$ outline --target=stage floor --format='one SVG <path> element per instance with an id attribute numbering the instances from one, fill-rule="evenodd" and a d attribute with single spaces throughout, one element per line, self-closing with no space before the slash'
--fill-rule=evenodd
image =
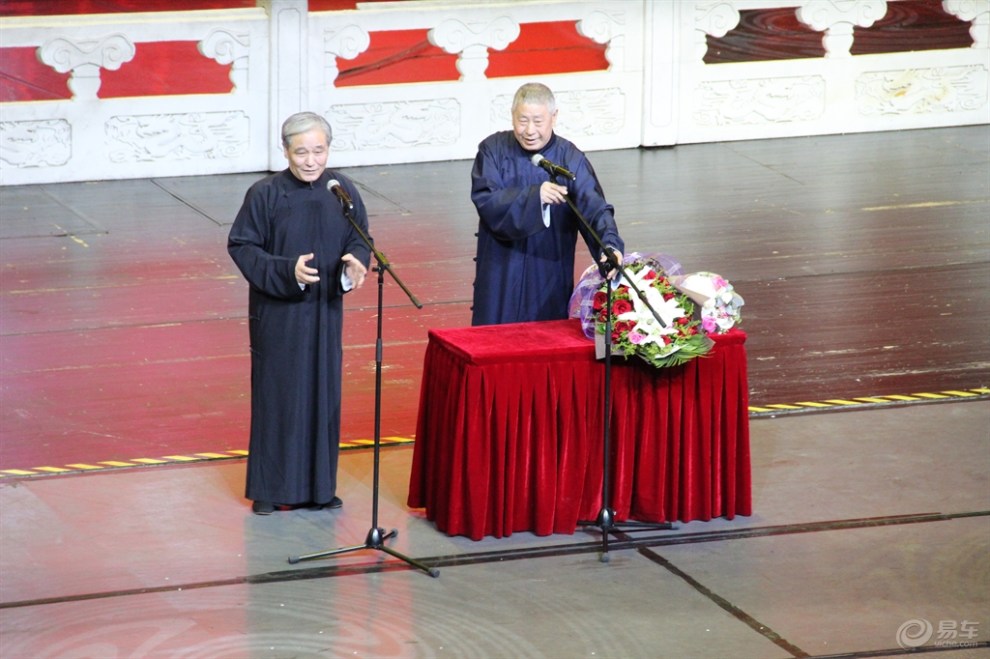
<path id="1" fill-rule="evenodd" d="M 229 461 L 0 483 L 0 657 L 311 658 L 319 657 L 598 658 L 679 658 L 890 657 L 923 630 L 921 620 L 956 634 L 942 639 L 952 659 L 986 657 L 990 647 L 990 464 L 987 435 L 988 401 L 754 419 L 752 424 L 754 515 L 679 525 L 673 530 L 629 533 L 630 540 L 610 537 L 609 563 L 600 562 L 601 537 L 595 528 L 540 538 L 527 533 L 476 542 L 439 533 L 419 512 L 404 508 L 412 448 L 398 447 L 382 450 L 379 525 L 399 533 L 386 546 L 440 571 L 437 579 L 373 548 L 291 565 L 287 558 L 364 543 L 372 526 L 372 451 L 345 451 L 340 467 L 342 510 L 253 516 L 242 499 L 244 464 Z M 934 634 L 923 646 L 932 649 L 939 640 Z"/>
<path id="2" fill-rule="evenodd" d="M 711 270 L 729 278 L 746 301 L 742 327 L 748 334 L 750 401 L 756 414 L 985 396 L 990 372 L 990 128 L 977 127 L 681 146 L 674 148 L 591 153 L 629 251 L 676 256 L 686 271 Z M 0 187 L 0 392 L 0 477 L 234 456 L 247 448 L 249 363 L 246 319 L 247 287 L 226 253 L 226 236 L 247 187 L 262 174 Z M 477 218 L 469 198 L 470 161 L 348 168 L 368 205 L 373 236 L 399 276 L 425 307 L 417 309 L 390 277 L 385 281 L 382 437 L 412 440 L 428 329 L 469 325 Z M 358 443 L 372 439 L 377 293 L 374 282 L 346 298 L 343 441 Z M 579 271 L 591 263 L 586 249 L 579 245 Z"/>
<path id="3" fill-rule="evenodd" d="M 248 421 L 247 288 L 224 251 L 227 231 L 247 187 L 259 174 L 0 188 L 0 657 L 74 656 L 225 657 L 690 657 L 889 656 L 902 653 L 927 620 L 935 630 L 922 647 L 949 649 L 952 657 L 985 656 L 990 645 L 990 295 L 990 129 L 977 127 L 699 145 L 591 153 L 630 251 L 673 254 L 689 270 L 712 270 L 729 278 L 746 300 L 755 512 L 752 517 L 697 523 L 612 541 L 611 562 L 599 562 L 597 530 L 540 538 L 525 534 L 476 542 L 439 534 L 420 512 L 405 507 L 422 363 L 428 329 L 468 325 L 476 217 L 468 197 L 469 161 L 347 169 L 368 202 L 375 241 L 425 307 L 418 311 L 391 280 L 385 288 L 381 526 L 400 532 L 388 546 L 440 569 L 436 580 L 375 549 L 289 566 L 286 557 L 363 542 L 371 526 L 372 451 L 349 448 L 340 462 L 343 510 L 254 516 L 242 496 Z M 357 446 L 373 437 L 375 282 L 347 299 L 343 439 Z"/>

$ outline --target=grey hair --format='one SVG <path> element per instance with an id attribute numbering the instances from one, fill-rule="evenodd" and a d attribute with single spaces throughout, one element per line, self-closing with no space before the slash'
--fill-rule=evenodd
<path id="1" fill-rule="evenodd" d="M 545 105 L 551 115 L 556 111 L 554 94 L 546 85 L 539 83 L 531 82 L 522 85 L 516 92 L 513 99 L 511 111 L 514 113 L 518 106 L 525 104 Z"/>
<path id="2" fill-rule="evenodd" d="M 289 147 L 291 138 L 296 135 L 307 132 L 315 128 L 321 128 L 326 136 L 328 147 L 332 140 L 332 128 L 325 118 L 318 114 L 311 112 L 299 112 L 288 117 L 283 123 L 281 131 L 281 135 L 282 143 L 285 148 Z"/>

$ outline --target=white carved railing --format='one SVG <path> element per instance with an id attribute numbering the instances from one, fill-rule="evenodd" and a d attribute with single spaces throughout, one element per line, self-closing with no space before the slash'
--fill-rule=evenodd
<path id="1" fill-rule="evenodd" d="M 266 52 L 269 19 L 262 8 L 248 10 L 131 14 L 34 19 L 7 19 L 1 27 L 4 47 L 36 46 L 39 60 L 61 73 L 70 73 L 68 85 L 74 96 L 69 100 L 6 103 L 0 106 L 0 181 L 4 184 L 205 174 L 266 169 L 266 151 L 253 147 L 268 142 Z M 173 40 L 196 41 L 203 56 L 231 66 L 232 93 L 99 99 L 100 72 L 126 66 L 143 44 Z M 249 57 L 249 47 L 258 43 L 258 57 Z"/>
<path id="2" fill-rule="evenodd" d="M 449 2 L 431 3 L 393 3 L 375 4 L 359 11 L 315 14 L 310 15 L 310 41 L 324 44 L 323 61 L 312 61 L 309 68 L 333 73 L 335 57 L 352 58 L 367 48 L 369 32 L 400 29 L 427 29 L 430 43 L 456 56 L 460 81 L 371 87 L 334 87 L 320 79 L 310 89 L 310 104 L 328 117 L 334 128 L 334 156 L 340 165 L 456 159 L 473 157 L 478 143 L 491 131 L 509 128 L 511 96 L 525 78 L 486 78 L 489 50 L 503 50 L 519 36 L 520 23 L 572 21 L 578 33 L 598 43 L 607 44 L 608 71 L 539 76 L 554 89 L 561 109 L 557 129 L 591 150 L 639 146 L 642 85 L 643 2 L 598 2 L 536 2 L 455 4 Z"/>
<path id="3" fill-rule="evenodd" d="M 0 103 L 0 184 L 226 173 L 279 169 L 286 165 L 278 141 L 279 124 L 289 113 L 308 108 L 326 115 L 334 128 L 334 165 L 343 166 L 471 158 L 484 135 L 509 126 L 510 97 L 520 83 L 532 78 L 547 82 L 557 93 L 560 109 L 557 130 L 588 150 L 728 140 L 990 123 L 990 0 L 942 0 L 944 9 L 971 24 L 972 48 L 851 56 L 855 27 L 869 27 L 887 12 L 886 0 L 515 0 L 444 0 L 366 4 L 353 11 L 308 13 L 306 0 L 261 0 L 255 9 L 1 19 L 0 42 L 5 47 L 35 47 L 40 62 L 70 76 L 71 100 Z M 196 41 L 201 54 L 231 68 L 231 93 L 98 99 L 102 71 L 126 67 L 145 44 L 160 41 Z M 427 29 L 431 44 L 457 56 L 458 81 L 337 87 L 337 58 L 351 60 L 368 48 L 373 31 Z M 738 24 L 740 10 L 791 6 L 802 23 L 821 33 L 826 57 L 776 61 L 705 64 L 706 35 L 723 36 Z M 606 46 L 607 71 L 490 79 L 486 75 L 490 53 L 508 48 L 518 37 L 522 23 L 571 21 L 578 34 Z"/>
<path id="4" fill-rule="evenodd" d="M 809 0 L 787 3 L 753 0 L 697 2 L 692 10 L 681 13 L 682 32 L 694 32 L 695 39 L 680 45 L 676 116 L 673 120 L 674 132 L 659 132 L 644 137 L 644 144 L 668 144 L 805 135 L 892 130 L 990 123 L 990 101 L 988 97 L 990 65 L 990 0 L 943 0 L 942 7 L 962 20 L 974 21 L 970 31 L 975 43 L 968 48 L 851 56 L 854 27 L 869 27 L 886 14 L 888 2 L 881 0 Z M 740 10 L 778 7 L 795 4 L 798 21 L 823 35 L 824 58 L 704 65 L 706 35 L 721 37 L 738 24 Z"/>

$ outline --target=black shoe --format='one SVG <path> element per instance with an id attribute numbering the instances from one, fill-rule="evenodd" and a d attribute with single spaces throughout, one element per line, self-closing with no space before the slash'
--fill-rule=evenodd
<path id="1" fill-rule="evenodd" d="M 307 506 L 309 510 L 338 509 L 342 507 L 343 503 L 339 497 L 335 496 L 327 503 L 314 503 Z"/>
<path id="2" fill-rule="evenodd" d="M 273 502 L 259 501 L 254 501 L 252 505 L 252 513 L 260 515 L 271 515 L 275 510 L 275 506 Z"/>
<path id="3" fill-rule="evenodd" d="M 336 496 L 334 496 L 329 503 L 323 505 L 323 507 L 327 509 L 340 509 L 343 505 L 342 499 Z"/>

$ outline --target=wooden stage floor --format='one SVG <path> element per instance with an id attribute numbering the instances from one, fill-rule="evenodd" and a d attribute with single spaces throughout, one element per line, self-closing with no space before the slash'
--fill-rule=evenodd
<path id="1" fill-rule="evenodd" d="M 749 378 L 754 415 L 987 397 L 990 376 L 990 128 L 974 127 L 681 146 L 591 153 L 629 251 L 660 252 L 678 257 L 687 271 L 710 270 L 729 278 L 746 301 L 742 326 L 748 333 Z M 0 394 L 0 473 L 5 477 L 234 456 L 247 447 L 248 412 L 247 287 L 225 252 L 226 234 L 247 187 L 259 174 L 0 187 Z M 426 306 L 417 311 L 391 279 L 385 283 L 383 438 L 412 439 L 428 329 L 468 325 L 476 217 L 468 195 L 470 161 L 349 168 L 370 210 L 372 234 L 402 279 Z M 348 443 L 373 438 L 376 290 L 374 281 L 347 299 L 343 435 Z"/>
<path id="2" fill-rule="evenodd" d="M 990 129 L 981 127 L 591 153 L 630 249 L 675 254 L 689 270 L 711 269 L 731 279 L 742 294 L 750 373 L 753 514 L 614 537 L 609 562 L 600 561 L 601 534 L 595 526 L 546 537 L 525 532 L 477 541 L 447 535 L 406 502 L 413 449 L 407 445 L 381 450 L 381 487 L 375 489 L 373 450 L 344 450 L 338 473 L 343 509 L 254 515 L 243 497 L 248 420 L 246 287 L 224 251 L 227 229 L 254 174 L 0 188 L 0 653 L 1 657 L 526 658 L 850 659 L 935 653 L 953 659 L 984 659 L 990 646 L 990 300 Z M 383 436 L 411 439 L 428 328 L 467 325 L 476 219 L 467 196 L 470 162 L 350 168 L 368 203 L 378 244 L 425 307 L 417 311 L 393 282 L 386 283 Z M 373 285 L 348 297 L 344 436 L 350 442 L 372 438 L 376 293 Z M 289 564 L 286 557 L 360 544 L 380 518 L 383 528 L 398 531 L 387 547 L 441 571 L 436 580 L 384 553 L 358 551 L 315 562 Z"/>

